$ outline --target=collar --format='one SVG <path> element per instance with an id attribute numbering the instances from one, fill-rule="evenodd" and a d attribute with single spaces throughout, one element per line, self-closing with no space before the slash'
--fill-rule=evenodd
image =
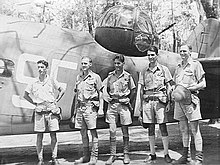
<path id="1" fill-rule="evenodd" d="M 146 69 L 148 71 L 150 71 L 154 73 L 155 71 L 160 70 L 160 65 L 157 61 L 156 64 L 156 66 L 152 69 L 154 70 L 150 69 L 150 65 L 149 63 Z"/>
<path id="2" fill-rule="evenodd" d="M 118 78 L 122 77 L 125 73 L 125 72 L 124 68 L 121 74 L 121 76 L 120 74 Z M 116 75 L 116 71 L 115 69 L 112 73 L 115 75 Z"/>
<path id="3" fill-rule="evenodd" d="M 184 67 L 188 66 L 186 65 L 191 65 L 193 62 L 192 56 L 191 58 L 190 56 L 187 60 L 187 62 L 185 66 Z M 180 61 L 182 62 L 178 64 L 179 67 L 183 67 L 183 61 Z"/>
<path id="4" fill-rule="evenodd" d="M 41 84 L 45 85 L 49 79 L 50 78 L 48 74 L 46 74 L 46 77 L 43 82 L 41 81 L 40 80 L 38 76 L 37 81 L 39 83 L 43 83 Z"/>
<path id="5" fill-rule="evenodd" d="M 85 80 L 89 77 L 91 77 L 93 73 L 91 69 L 90 71 L 89 69 L 88 74 L 87 76 L 83 78 L 83 72 L 80 73 L 80 78 L 84 80 Z"/>

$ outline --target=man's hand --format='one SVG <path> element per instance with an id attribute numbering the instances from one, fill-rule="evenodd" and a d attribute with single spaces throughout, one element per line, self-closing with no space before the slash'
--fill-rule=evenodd
<path id="1" fill-rule="evenodd" d="M 165 112 L 169 112 L 171 108 L 171 102 L 169 100 L 165 108 Z"/>
<path id="2" fill-rule="evenodd" d="M 138 120 L 139 121 L 142 126 L 143 124 L 143 119 L 141 115 L 139 115 Z"/>
<path id="3" fill-rule="evenodd" d="M 119 102 L 126 104 L 127 104 L 131 101 L 130 100 L 129 98 L 121 98 L 123 99 L 119 99 Z"/>

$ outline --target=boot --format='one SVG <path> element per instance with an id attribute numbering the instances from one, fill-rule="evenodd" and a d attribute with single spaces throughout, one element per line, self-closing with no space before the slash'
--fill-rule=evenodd
<path id="1" fill-rule="evenodd" d="M 91 156 L 90 160 L 89 165 L 95 165 L 97 163 L 98 157 L 98 139 L 97 141 L 93 141 L 92 147 Z"/>
<path id="2" fill-rule="evenodd" d="M 130 163 L 129 152 L 129 137 L 125 137 L 123 136 L 124 150 L 124 161 L 123 159 L 124 164 L 129 164 Z"/>
<path id="3" fill-rule="evenodd" d="M 79 158 L 81 159 L 75 160 L 75 164 L 86 163 L 90 161 L 90 156 L 89 147 L 83 147 L 83 157 Z"/>
<path id="4" fill-rule="evenodd" d="M 188 160 L 187 162 L 188 152 L 188 147 L 184 147 L 183 149 L 183 153 L 182 157 L 181 157 L 177 160 L 173 161 L 172 164 L 187 164 Z"/>
<path id="5" fill-rule="evenodd" d="M 190 162 L 192 161 L 190 148 L 187 155 L 187 161 Z"/>
<path id="6" fill-rule="evenodd" d="M 144 162 L 148 164 L 155 163 L 156 163 L 156 154 L 152 155 L 151 153 L 149 156 L 149 157 L 144 160 Z"/>
<path id="7" fill-rule="evenodd" d="M 164 149 L 164 159 L 167 163 L 171 163 L 172 161 L 172 159 L 170 157 L 168 152 L 169 142 L 168 136 L 162 136 L 162 140 Z"/>
<path id="8" fill-rule="evenodd" d="M 202 165 L 203 159 L 203 155 L 202 151 L 196 151 L 195 160 L 196 158 L 195 163 L 195 165 Z"/>
<path id="9" fill-rule="evenodd" d="M 107 165 L 111 165 L 116 159 L 116 137 L 112 138 L 110 136 L 110 152 L 111 156 L 109 158 L 106 162 L 105 164 Z"/>

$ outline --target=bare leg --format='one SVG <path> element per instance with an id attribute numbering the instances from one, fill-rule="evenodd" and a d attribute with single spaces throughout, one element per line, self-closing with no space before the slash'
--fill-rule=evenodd
<path id="1" fill-rule="evenodd" d="M 43 160 L 43 133 L 37 133 L 37 137 L 36 146 L 38 157 L 39 161 Z"/>

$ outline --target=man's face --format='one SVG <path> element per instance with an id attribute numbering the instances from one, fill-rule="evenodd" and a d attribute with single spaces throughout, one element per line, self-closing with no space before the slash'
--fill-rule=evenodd
<path id="1" fill-rule="evenodd" d="M 147 52 L 148 58 L 150 63 L 152 63 L 156 62 L 157 58 L 157 56 L 155 52 L 153 51 L 149 51 Z"/>
<path id="2" fill-rule="evenodd" d="M 180 55 L 182 59 L 183 60 L 187 60 L 189 58 L 190 54 L 190 53 L 189 49 L 187 45 L 184 45 L 180 47 Z"/>
<path id="3" fill-rule="evenodd" d="M 119 60 L 120 59 L 116 59 L 115 58 L 114 63 L 115 70 L 119 71 L 123 70 L 124 63 Z"/>
<path id="4" fill-rule="evenodd" d="M 41 63 L 39 63 L 38 66 L 38 71 L 40 75 L 44 75 L 47 74 L 47 69 L 45 65 Z"/>
<path id="5" fill-rule="evenodd" d="M 88 71 L 92 65 L 92 63 L 91 63 L 89 58 L 83 58 L 81 62 L 83 72 L 84 71 Z"/>

